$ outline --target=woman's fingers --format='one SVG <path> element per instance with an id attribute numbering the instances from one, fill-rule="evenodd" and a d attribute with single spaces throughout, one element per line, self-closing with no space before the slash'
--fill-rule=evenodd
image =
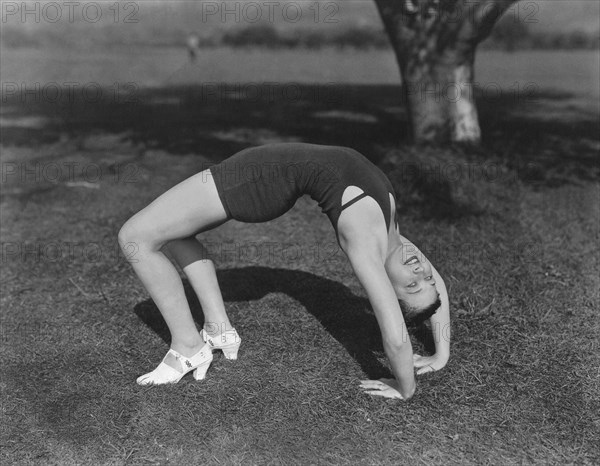
<path id="1" fill-rule="evenodd" d="M 376 390 L 372 390 L 370 391 L 365 391 L 366 394 L 377 396 L 382 396 L 386 397 L 386 396 L 385 392 Z"/>
<path id="2" fill-rule="evenodd" d="M 386 385 L 393 386 L 395 379 L 384 378 L 382 378 L 378 380 Z"/>
<path id="3" fill-rule="evenodd" d="M 383 378 L 379 380 L 362 380 L 360 386 L 364 389 L 367 394 L 389 398 L 396 398 L 403 399 L 399 392 L 391 386 L 395 379 L 387 379 Z"/>
<path id="4" fill-rule="evenodd" d="M 382 390 L 386 388 L 388 388 L 382 381 L 376 380 L 364 380 L 362 381 L 361 382 L 361 388 L 369 390 Z"/>
<path id="5" fill-rule="evenodd" d="M 434 372 L 435 370 L 432 366 L 428 365 L 422 367 L 417 371 L 417 375 L 420 375 L 425 374 L 430 372 Z"/>
<path id="6" fill-rule="evenodd" d="M 418 363 L 416 362 L 421 362 L 427 359 L 428 358 L 417 354 L 413 354 L 413 362 Z"/>
<path id="7" fill-rule="evenodd" d="M 413 355 L 413 363 L 415 367 L 419 368 L 424 366 L 427 365 L 427 358 L 423 357 L 424 356 L 416 355 L 417 354 Z"/>
<path id="8" fill-rule="evenodd" d="M 376 396 L 380 396 L 388 398 L 395 398 L 404 399 L 399 394 L 397 391 L 389 389 L 390 390 L 385 390 L 381 391 L 377 390 L 367 391 L 365 393 Z"/>
<path id="9" fill-rule="evenodd" d="M 445 366 L 447 360 L 444 360 L 435 356 L 424 357 L 419 355 L 413 355 L 413 362 L 414 366 L 417 370 L 417 375 L 419 375 L 440 370 Z"/>

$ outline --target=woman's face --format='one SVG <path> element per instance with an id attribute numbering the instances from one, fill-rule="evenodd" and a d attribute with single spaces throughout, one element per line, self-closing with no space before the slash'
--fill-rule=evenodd
<path id="1" fill-rule="evenodd" d="M 416 248 L 412 248 L 400 247 L 389 257 L 386 266 L 390 279 L 396 292 L 397 297 L 406 302 L 409 306 L 420 309 L 424 308 L 432 304 L 437 299 L 438 294 L 432 274 L 432 268 L 429 262 Z"/>

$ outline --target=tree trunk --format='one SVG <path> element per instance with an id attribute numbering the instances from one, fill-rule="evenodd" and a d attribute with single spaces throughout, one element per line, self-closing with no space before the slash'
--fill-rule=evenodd
<path id="1" fill-rule="evenodd" d="M 449 63 L 441 61 L 433 63 L 420 63 L 409 58 L 406 71 L 403 75 L 403 87 L 414 139 L 418 142 L 433 142 L 442 143 L 450 141 L 475 143 L 479 142 L 481 136 L 472 85 L 473 81 L 473 60 L 453 61 Z"/>
<path id="2" fill-rule="evenodd" d="M 413 137 L 416 142 L 444 143 L 449 141 L 479 143 L 481 136 L 473 89 L 475 51 L 479 42 L 489 35 L 494 24 L 514 0 L 412 0 L 408 1 L 388 0 L 375 0 L 395 52 L 401 71 L 405 98 Z"/>

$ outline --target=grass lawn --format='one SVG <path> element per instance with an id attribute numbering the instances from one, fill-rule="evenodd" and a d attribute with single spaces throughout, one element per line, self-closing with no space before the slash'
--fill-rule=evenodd
<path id="1" fill-rule="evenodd" d="M 599 318 L 598 116 L 569 110 L 569 118 L 544 118 L 544 108 L 565 109 L 569 94 L 542 91 L 534 109 L 508 98 L 484 96 L 479 103 L 485 139 L 482 148 L 416 149 L 406 142 L 406 121 L 396 86 L 340 84 L 328 89 L 328 100 L 313 99 L 315 86 L 301 85 L 301 98 L 244 100 L 231 94 L 225 99 L 206 101 L 198 88 L 191 85 L 140 90 L 137 105 L 106 98 L 92 105 L 39 102 L 20 105 L 17 97 L 7 103 L 14 123 L 2 131 L 1 236 L 1 441 L 0 460 L 4 464 L 591 464 L 600 462 Z M 188 375 L 176 386 L 145 388 L 135 385 L 135 377 L 155 367 L 167 350 L 169 336 L 162 318 L 116 247 L 116 233 L 125 220 L 173 184 L 246 146 L 265 142 L 291 140 L 347 145 L 362 151 L 387 171 L 399 194 L 401 231 L 425 252 L 444 277 L 450 293 L 453 337 L 450 362 L 443 371 L 419 377 L 416 397 L 405 403 L 369 397 L 359 390 L 359 379 L 389 375 L 375 319 L 327 220 L 312 201 L 302 198 L 288 215 L 268 224 L 248 225 L 232 222 L 202 236 L 215 258 L 228 311 L 243 339 L 239 361 L 227 361 L 218 353 L 205 381 L 196 382 Z M 412 334 L 415 350 L 425 353 L 431 346 L 424 328 L 414 328 Z M 201 308 L 189 293 L 198 324 L 202 325 Z"/>

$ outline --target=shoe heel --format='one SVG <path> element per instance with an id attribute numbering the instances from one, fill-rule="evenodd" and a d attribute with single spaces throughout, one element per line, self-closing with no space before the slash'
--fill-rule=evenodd
<path id="1" fill-rule="evenodd" d="M 222 349 L 224 355 L 226 359 L 231 360 L 237 360 L 238 357 L 239 345 L 235 347 L 227 349 Z"/>
<path id="2" fill-rule="evenodd" d="M 203 380 L 205 379 L 208 368 L 210 367 L 211 361 L 207 361 L 207 362 L 197 367 L 193 372 L 193 376 L 195 380 Z"/>

